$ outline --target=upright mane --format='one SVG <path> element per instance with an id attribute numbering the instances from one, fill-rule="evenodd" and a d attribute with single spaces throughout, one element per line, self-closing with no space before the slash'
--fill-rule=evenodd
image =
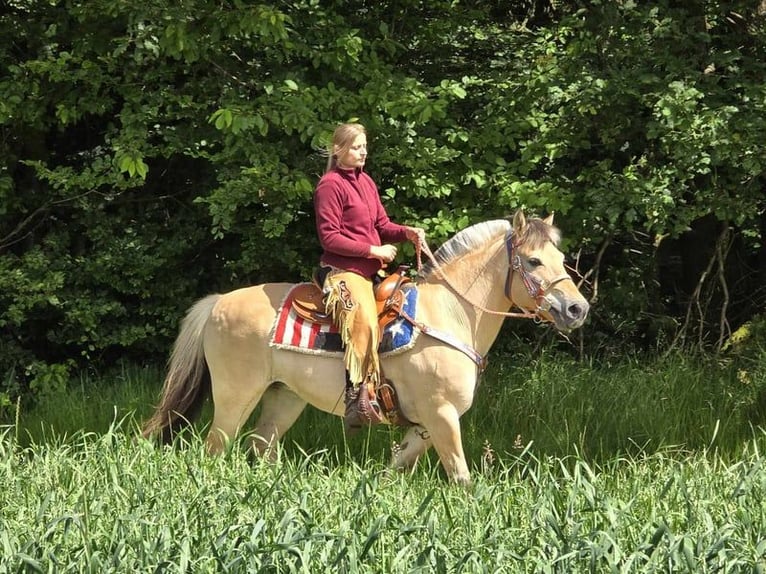
<path id="1" fill-rule="evenodd" d="M 481 247 L 501 234 L 505 234 L 512 226 L 508 220 L 503 219 L 477 223 L 459 232 L 439 247 L 434 255 L 439 267 L 444 266 L 466 254 L 472 252 Z M 419 280 L 426 280 L 434 270 L 433 262 L 426 262 L 419 273 Z"/>
<path id="2" fill-rule="evenodd" d="M 444 266 L 466 254 L 477 250 L 501 234 L 506 234 L 511 227 L 511 223 L 505 219 L 477 223 L 459 232 L 442 245 L 434 254 L 438 266 Z M 527 245 L 536 250 L 549 241 L 558 246 L 561 238 L 560 231 L 555 227 L 538 218 L 529 218 L 526 222 L 522 235 L 515 238 L 515 243 Z M 419 280 L 426 280 L 434 271 L 434 264 L 426 261 L 419 274 Z"/>

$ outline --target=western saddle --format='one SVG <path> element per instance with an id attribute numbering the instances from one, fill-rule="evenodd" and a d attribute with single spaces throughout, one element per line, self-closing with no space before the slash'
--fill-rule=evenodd
<path id="1" fill-rule="evenodd" d="M 399 316 L 404 300 L 404 293 L 402 288 L 406 283 L 411 283 L 411 279 L 404 274 L 408 266 L 402 265 L 374 286 L 374 292 L 377 305 L 378 323 L 381 334 L 385 327 Z M 326 311 L 321 287 L 315 282 L 298 284 L 293 291 L 292 307 L 298 315 L 306 320 L 317 323 L 328 324 L 332 322 L 332 317 Z"/>

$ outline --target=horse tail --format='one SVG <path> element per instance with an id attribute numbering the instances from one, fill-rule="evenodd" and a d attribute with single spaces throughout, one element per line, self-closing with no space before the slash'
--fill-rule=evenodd
<path id="1" fill-rule="evenodd" d="M 190 308 L 182 322 L 181 328 L 168 363 L 168 370 L 165 378 L 160 401 L 153 414 L 144 424 L 141 432 L 144 437 L 148 438 L 159 435 L 164 443 L 169 443 L 178 431 L 187 426 L 199 415 L 203 404 L 210 391 L 210 377 L 203 349 L 203 330 L 214 306 L 220 298 L 220 294 L 212 294 L 198 301 Z"/>

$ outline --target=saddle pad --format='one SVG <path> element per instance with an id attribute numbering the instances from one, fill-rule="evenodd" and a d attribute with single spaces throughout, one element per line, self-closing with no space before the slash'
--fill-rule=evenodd
<path id="1" fill-rule="evenodd" d="M 400 353 L 410 349 L 414 345 L 419 333 L 411 323 L 402 317 L 399 317 L 387 325 L 383 331 L 379 345 L 379 354 L 383 356 Z M 404 294 L 403 310 L 409 317 L 416 318 L 418 291 L 416 285 L 409 283 L 401 287 Z"/>
<path id="2" fill-rule="evenodd" d="M 299 317 L 292 307 L 293 288 L 288 293 L 281 304 L 276 318 L 272 326 L 269 341 L 271 347 L 310 354 L 343 356 L 343 347 L 341 337 L 335 325 L 314 323 Z M 414 345 L 418 332 L 408 321 L 400 317 L 388 324 L 383 333 L 379 347 L 380 356 L 400 353 L 409 349 Z M 415 317 L 418 292 L 414 285 L 407 284 L 403 289 L 405 295 L 404 310 L 410 317 Z"/>

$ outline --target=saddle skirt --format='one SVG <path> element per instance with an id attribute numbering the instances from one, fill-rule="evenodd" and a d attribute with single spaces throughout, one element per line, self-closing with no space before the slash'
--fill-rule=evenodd
<path id="1" fill-rule="evenodd" d="M 292 287 L 285 297 L 280 306 L 269 336 L 269 345 L 274 348 L 317 355 L 332 355 L 342 359 L 343 353 L 342 340 L 337 328 L 324 312 L 321 300 L 321 292 L 313 283 L 301 283 Z M 378 354 L 382 357 L 403 352 L 413 347 L 419 333 L 411 323 L 397 313 L 387 310 L 381 314 L 381 334 Z M 401 309 L 409 316 L 415 319 L 416 313 L 418 292 L 414 283 L 404 283 L 399 290 L 402 298 Z M 313 313 L 307 313 L 307 305 Z M 296 304 L 296 296 L 299 300 Z"/>

